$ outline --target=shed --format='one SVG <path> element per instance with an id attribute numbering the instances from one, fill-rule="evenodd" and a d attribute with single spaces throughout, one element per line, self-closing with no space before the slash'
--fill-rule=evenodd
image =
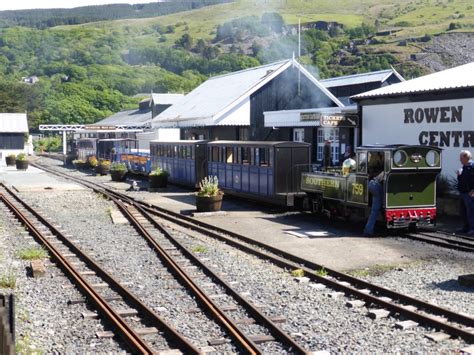
<path id="1" fill-rule="evenodd" d="M 455 176 L 455 171 L 460 168 L 459 156 L 460 150 L 469 150 L 474 153 L 474 61 L 467 64 L 353 96 L 352 99 L 357 102 L 360 108 L 362 120 L 362 144 L 382 143 L 389 144 L 411 144 L 432 145 L 443 149 L 443 159 L 442 174 Z"/>
<path id="2" fill-rule="evenodd" d="M 29 133 L 27 118 L 27 113 L 0 113 L 0 155 L 1 163 L 4 164 L 4 157 L 10 154 L 17 154 L 24 151 L 25 147 L 25 133 Z"/>

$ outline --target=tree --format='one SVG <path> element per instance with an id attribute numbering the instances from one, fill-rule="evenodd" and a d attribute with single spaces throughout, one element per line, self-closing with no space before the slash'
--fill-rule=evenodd
<path id="1" fill-rule="evenodd" d="M 187 50 L 189 50 L 192 48 L 193 44 L 193 39 L 190 34 L 186 33 L 182 35 L 181 38 L 176 41 L 175 44 Z"/>

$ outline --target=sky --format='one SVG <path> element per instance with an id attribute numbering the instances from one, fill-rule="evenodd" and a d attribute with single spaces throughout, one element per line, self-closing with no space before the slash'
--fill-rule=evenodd
<path id="1" fill-rule="evenodd" d="M 136 3 L 146 3 L 155 2 L 157 1 L 149 0 L 134 1 L 132 0 L 39 0 L 0 0 L 0 11 L 5 10 L 31 9 L 40 8 L 70 8 L 84 6 L 95 5 L 123 3 L 135 4 Z"/>

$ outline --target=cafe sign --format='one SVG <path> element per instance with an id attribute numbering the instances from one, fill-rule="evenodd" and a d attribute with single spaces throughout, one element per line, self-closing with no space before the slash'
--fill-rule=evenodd
<path id="1" fill-rule="evenodd" d="M 304 122 L 309 121 L 313 121 L 319 123 L 320 126 L 325 127 L 358 127 L 359 120 L 357 115 L 332 114 L 324 114 L 313 112 L 309 112 L 307 113 L 300 113 L 300 121 Z"/>

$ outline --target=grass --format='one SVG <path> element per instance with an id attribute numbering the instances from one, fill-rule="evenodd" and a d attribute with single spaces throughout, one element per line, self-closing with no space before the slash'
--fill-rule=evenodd
<path id="1" fill-rule="evenodd" d="M 11 271 L 5 271 L 0 277 L 0 287 L 3 288 L 15 288 L 16 284 L 16 277 L 13 271 L 9 270 Z"/>
<path id="2" fill-rule="evenodd" d="M 15 349 L 17 354 L 34 355 L 32 354 L 39 355 L 43 354 L 45 353 L 41 350 L 36 348 L 37 347 L 33 344 L 32 340 L 28 334 L 19 338 L 16 342 Z"/>
<path id="3" fill-rule="evenodd" d="M 48 253 L 47 252 L 44 248 L 40 247 L 33 247 L 21 250 L 18 252 L 18 256 L 23 260 L 33 260 L 44 259 L 48 257 Z"/>
<path id="4" fill-rule="evenodd" d="M 305 273 L 304 274 L 304 270 L 300 269 L 296 269 L 292 271 L 291 270 L 291 275 L 294 277 L 304 277 Z"/>
<path id="5" fill-rule="evenodd" d="M 319 276 L 325 277 L 329 275 L 328 274 L 327 270 L 323 267 L 322 266 L 319 270 L 315 270 L 315 273 Z"/>
<path id="6" fill-rule="evenodd" d="M 195 253 L 203 253 L 207 252 L 207 248 L 205 246 L 199 245 L 195 247 L 191 250 Z"/>
<path id="7" fill-rule="evenodd" d="M 395 269 L 399 267 L 398 265 L 384 265 L 376 264 L 376 265 L 362 269 L 352 270 L 347 273 L 355 277 L 363 277 L 376 276 L 380 276 Z"/>

